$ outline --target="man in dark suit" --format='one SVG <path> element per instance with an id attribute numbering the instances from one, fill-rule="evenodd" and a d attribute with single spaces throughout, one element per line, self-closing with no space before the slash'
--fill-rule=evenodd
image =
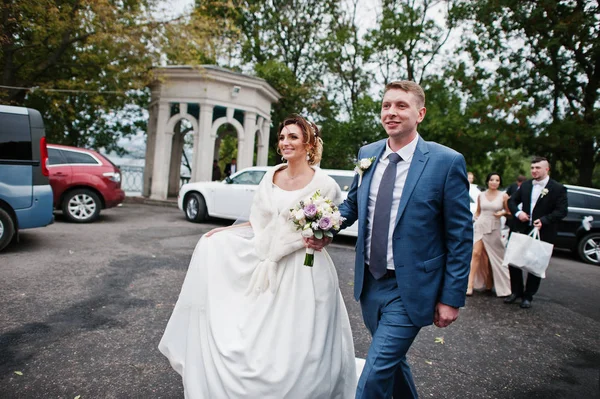
<path id="1" fill-rule="evenodd" d="M 225 166 L 224 171 L 224 175 L 227 177 L 233 174 L 238 171 L 237 167 L 236 158 L 232 158 L 230 163 L 227 163 Z"/>
<path id="2" fill-rule="evenodd" d="M 512 196 L 521 186 L 523 182 L 527 180 L 526 176 L 520 175 L 516 178 L 516 182 L 512 184 L 507 188 L 506 193 L 510 196 Z"/>
<path id="3" fill-rule="evenodd" d="M 552 179 L 548 175 L 550 167 L 546 157 L 533 157 L 531 164 L 531 174 L 533 179 L 524 182 L 519 189 L 510 197 L 508 204 L 511 212 L 514 216 L 514 232 L 529 234 L 533 228 L 538 228 L 540 232 L 540 239 L 546 242 L 553 243 L 556 237 L 557 223 L 567 215 L 568 207 L 567 190 L 563 185 Z M 522 270 L 509 264 L 509 269 L 511 280 L 511 288 L 512 294 L 503 301 L 509 304 L 521 298 L 521 308 L 530 308 L 533 295 L 537 292 L 542 278 L 528 273 L 526 285 L 524 287 Z M 518 208 L 521 203 L 522 207 Z"/>
<path id="4" fill-rule="evenodd" d="M 418 134 L 417 127 L 426 115 L 424 91 L 417 83 L 408 81 L 396 81 L 386 86 L 381 109 L 381 121 L 388 137 L 362 147 L 358 155 L 360 169 L 350 188 L 347 200 L 338 207 L 346 219 L 342 227 L 346 227 L 358 220 L 358 233 L 355 262 L 355 298 L 360 301 L 364 321 L 373 338 L 357 388 L 356 399 L 392 398 L 415 398 L 419 396 L 405 355 L 421 328 L 432 323 L 441 328 L 449 326 L 458 316 L 459 310 L 464 304 L 471 257 L 473 236 L 465 158 L 457 152 L 434 142 L 426 141 Z"/>

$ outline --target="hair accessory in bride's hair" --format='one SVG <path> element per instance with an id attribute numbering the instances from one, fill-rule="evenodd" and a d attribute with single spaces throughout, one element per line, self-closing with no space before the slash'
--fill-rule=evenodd
<path id="1" fill-rule="evenodd" d="M 318 127 L 314 122 L 310 121 L 309 122 L 311 128 L 312 128 L 314 136 L 317 137 L 319 137 L 319 131 Z"/>
<path id="2" fill-rule="evenodd" d="M 318 127 L 314 122 L 310 121 L 309 120 L 309 125 L 312 130 L 313 134 L 313 140 L 315 144 L 317 144 L 316 143 L 320 137 L 320 132 Z"/>

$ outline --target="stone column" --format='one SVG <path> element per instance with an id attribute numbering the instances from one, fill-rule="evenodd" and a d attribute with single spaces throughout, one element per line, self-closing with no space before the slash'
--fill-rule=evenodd
<path id="1" fill-rule="evenodd" d="M 198 167 L 201 150 L 202 135 L 204 134 L 202 123 L 202 110 L 206 106 L 200 105 L 200 109 L 198 129 L 195 131 L 193 131 L 193 137 L 192 160 L 191 158 L 192 168 L 190 182 L 198 181 Z M 210 119 L 212 119 L 212 108 L 209 115 Z"/>
<path id="2" fill-rule="evenodd" d="M 265 118 L 262 116 L 258 116 L 257 122 L 255 128 L 255 148 L 253 151 L 253 157 L 254 155 L 254 150 L 256 153 L 256 160 L 254 164 L 258 166 L 259 165 L 259 155 L 263 147 L 267 146 L 267 152 L 269 143 L 264 143 L 263 132 L 263 125 L 265 122 Z"/>
<path id="3" fill-rule="evenodd" d="M 214 147 L 214 142 L 215 138 L 211 136 L 213 113 L 214 106 L 212 105 L 201 103 L 200 108 L 199 134 L 194 137 L 194 148 L 192 181 L 211 181 L 212 177 L 212 166 Z"/>
<path id="4" fill-rule="evenodd" d="M 237 160 L 240 170 L 248 167 L 253 166 L 253 160 L 257 114 L 253 112 L 246 111 L 244 117 L 244 139 L 240 146 L 242 150 L 241 152 L 238 148 L 238 160 Z"/>
<path id="5" fill-rule="evenodd" d="M 173 131 L 169 132 L 165 131 L 169 116 L 169 104 L 165 102 L 159 104 L 159 112 L 157 122 L 154 157 L 154 160 L 150 198 L 160 200 L 167 200 L 168 184 L 170 159 L 172 144 L 172 139 Z"/>
<path id="6" fill-rule="evenodd" d="M 153 170 L 156 135 L 156 130 L 159 106 L 155 103 L 149 108 L 149 118 L 147 130 L 146 146 L 145 165 L 143 175 L 143 184 L 142 195 L 146 197 L 150 197 L 152 176 Z"/>
<path id="7" fill-rule="evenodd" d="M 260 141 L 261 145 L 258 149 L 257 160 L 257 166 L 266 166 L 268 163 L 269 138 L 270 122 L 271 120 L 265 119 L 262 125 L 261 132 L 261 139 Z"/>

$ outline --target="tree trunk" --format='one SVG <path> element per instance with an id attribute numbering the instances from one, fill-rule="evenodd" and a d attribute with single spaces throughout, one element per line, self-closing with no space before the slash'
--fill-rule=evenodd
<path id="1" fill-rule="evenodd" d="M 594 160 L 595 156 L 594 142 L 593 139 L 589 139 L 582 142 L 579 147 L 579 160 L 578 164 L 579 174 L 577 182 L 578 185 L 588 187 L 592 187 L 592 181 L 595 164 Z"/>

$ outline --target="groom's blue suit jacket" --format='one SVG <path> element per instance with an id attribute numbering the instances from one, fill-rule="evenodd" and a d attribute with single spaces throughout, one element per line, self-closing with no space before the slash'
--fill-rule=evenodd
<path id="1" fill-rule="evenodd" d="M 468 183 L 464 157 L 456 151 L 433 142 L 427 142 L 419 137 L 402 193 L 392 237 L 393 256 L 397 282 L 404 305 L 413 324 L 417 326 L 432 324 L 437 301 L 455 307 L 464 306 L 472 249 L 473 232 Z M 357 175 L 354 180 L 346 200 L 339 208 L 346 220 L 343 227 L 347 227 L 358 220 L 358 235 L 356 247 L 355 278 L 355 298 L 359 301 L 363 288 L 365 265 L 365 244 L 369 190 L 376 165 L 385 150 L 386 139 L 361 147 L 358 155 L 359 159 L 375 157 L 373 164 L 364 172 L 360 188 Z"/>

